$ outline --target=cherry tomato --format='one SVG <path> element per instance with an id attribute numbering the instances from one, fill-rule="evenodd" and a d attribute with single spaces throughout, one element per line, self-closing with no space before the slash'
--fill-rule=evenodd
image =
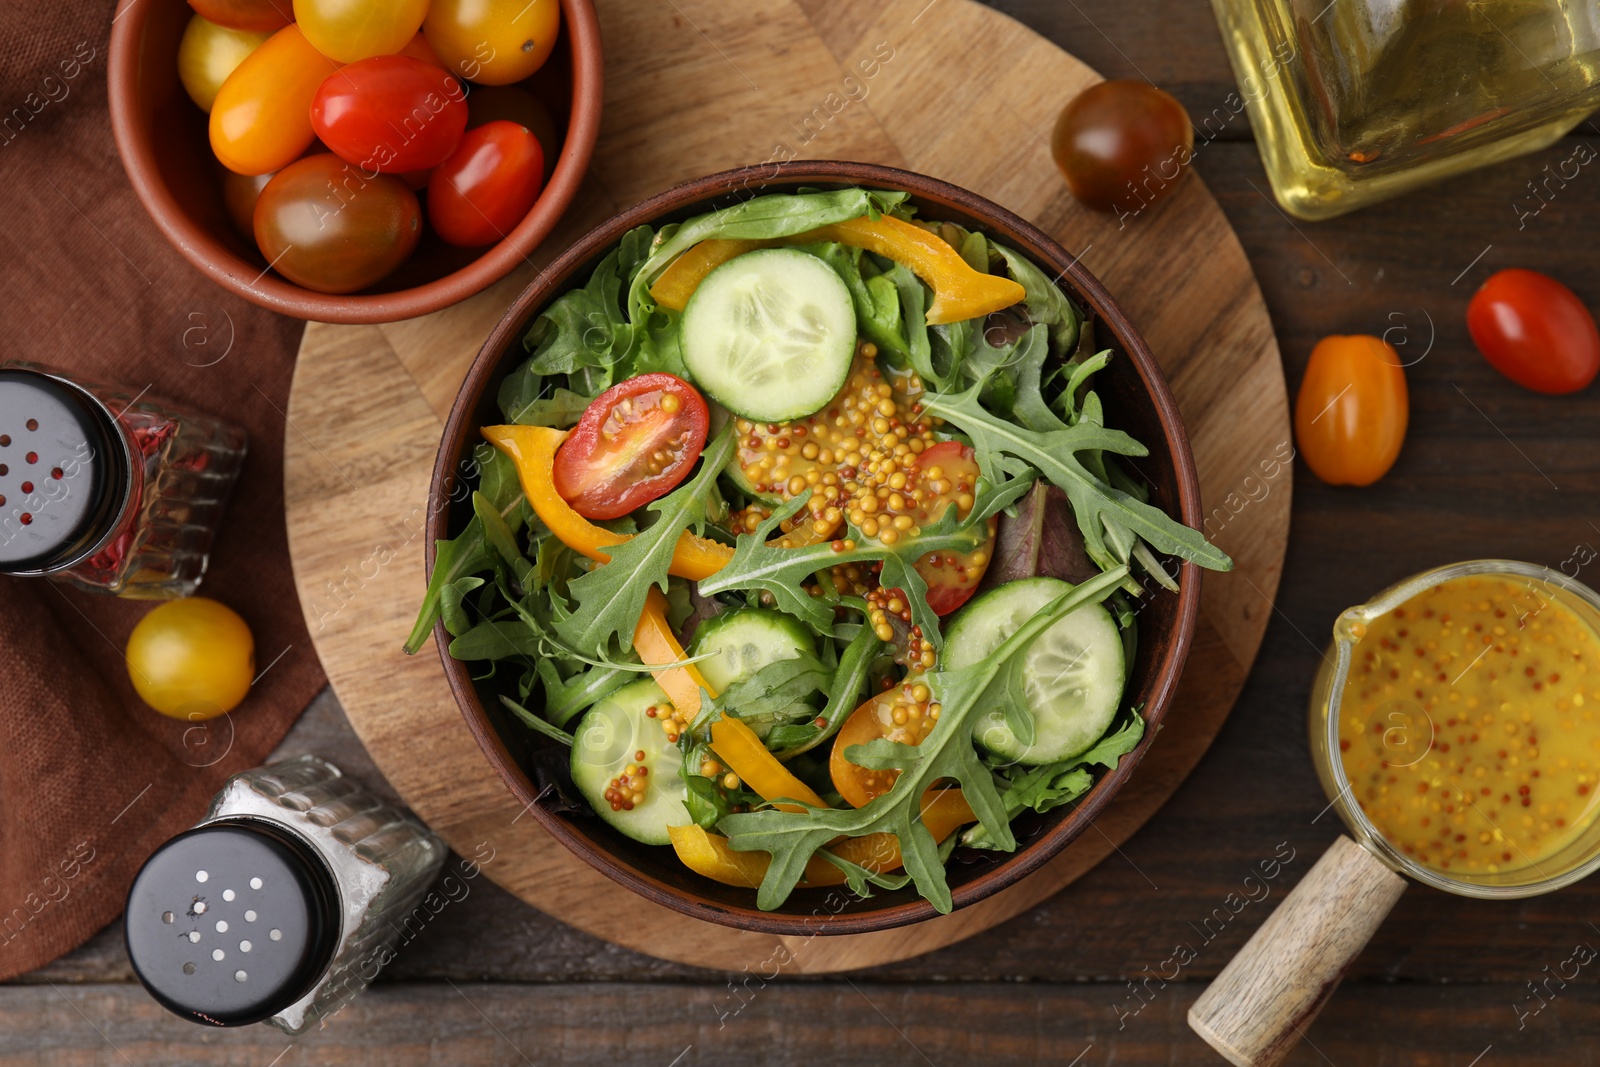
<path id="1" fill-rule="evenodd" d="M 382 55 L 348 64 L 326 80 L 315 95 L 310 110 L 315 133 L 338 156 L 367 170 L 398 174 L 433 168 L 450 156 L 459 143 L 467 122 L 466 94 L 459 82 L 440 68 L 406 55 Z"/>
<path id="2" fill-rule="evenodd" d="M 890 790 L 899 774 L 897 770 L 869 770 L 849 761 L 844 754 L 851 747 L 882 738 L 916 746 L 930 734 L 936 722 L 929 702 L 930 693 L 921 676 L 915 673 L 907 676 L 901 684 L 885 692 L 870 697 L 854 711 L 841 728 L 831 750 L 829 763 L 830 775 L 834 785 L 846 802 L 858 808 Z"/>
<path id="3" fill-rule="evenodd" d="M 418 32 L 406 46 L 400 50 L 397 54 L 411 57 L 443 69 L 444 65 L 428 42 L 425 35 Z"/>
<path id="4" fill-rule="evenodd" d="M 1375 336 L 1327 336 L 1314 347 L 1295 405 L 1295 433 L 1302 454 L 1314 473 L 1328 484 L 1366 486 L 1378 480 L 1391 468 L 1401 450 L 1408 423 L 1408 389 L 1399 357 L 1392 347 Z"/>
<path id="5" fill-rule="evenodd" d="M 1074 197 L 1092 209 L 1124 216 L 1138 212 L 1171 194 L 1185 174 L 1193 154 L 1193 128 L 1186 110 L 1172 95 L 1142 81 L 1106 81 L 1090 87 L 1071 100 L 1062 111 L 1053 130 L 1052 153 Z"/>
<path id="6" fill-rule="evenodd" d="M 535 203 L 543 187 L 544 155 L 538 139 L 524 127 L 508 121 L 494 121 L 466 132 L 455 152 L 435 170 L 428 187 L 429 218 L 438 234 L 446 241 L 466 248 L 500 241 L 517 226 Z"/>
<path id="7" fill-rule="evenodd" d="M 916 525 L 921 526 L 936 521 L 953 503 L 963 514 L 971 508 L 979 469 L 972 449 L 958 441 L 944 441 L 929 447 L 916 458 L 920 484 L 927 496 L 913 517 Z M 998 520 L 990 518 L 987 542 L 971 553 L 933 552 L 920 557 L 913 566 L 928 585 L 926 598 L 930 608 L 939 616 L 948 615 L 963 605 L 975 592 L 992 557 Z"/>
<path id="8" fill-rule="evenodd" d="M 448 70 L 481 85 L 506 85 L 523 80 L 540 68 L 549 56 L 560 26 L 560 0 L 433 0 L 423 27 L 428 39 Z"/>
<path id="9" fill-rule="evenodd" d="M 553 472 L 554 488 L 579 514 L 591 519 L 616 519 L 668 493 L 684 479 L 699 458 L 707 437 L 709 413 L 703 397 L 692 385 L 671 374 L 654 372 L 619 383 L 595 398 L 557 452 Z"/>
<path id="10" fill-rule="evenodd" d="M 1547 394 L 1565 394 L 1582 390 L 1592 382 L 1600 368 L 1600 332 L 1590 311 L 1569 288 L 1547 275 L 1525 269 L 1507 269 L 1492 275 L 1471 299 L 1467 314 L 1468 329 L 1478 349 L 1497 370 L 1525 388 Z"/>
<path id="11" fill-rule="evenodd" d="M 413 251 L 421 233 L 421 213 L 417 197 L 399 177 L 365 172 L 330 153 L 308 156 L 284 168 L 263 188 L 254 214 L 254 233 L 261 252 L 280 274 L 298 285 L 324 293 L 351 293 L 372 285 L 396 269 Z"/>
<path id="12" fill-rule="evenodd" d="M 429 7 L 428 0 L 293 0 L 294 13 L 306 36 L 323 54 L 342 63 L 351 63 L 374 56 L 394 54 L 405 48 L 419 30 Z"/>
<path id="13" fill-rule="evenodd" d="M 250 175 L 240 175 L 221 167 L 224 205 L 230 220 L 239 232 L 254 240 L 254 212 L 261 192 L 276 174 Z"/>
<path id="14" fill-rule="evenodd" d="M 547 181 L 557 161 L 560 141 L 555 121 L 549 110 L 535 95 L 520 86 L 481 86 L 472 88 L 467 101 L 469 111 L 468 130 L 499 120 L 512 121 L 527 128 L 539 140 L 545 159 L 544 176 Z"/>
<path id="15" fill-rule="evenodd" d="M 198 14 L 191 18 L 180 43 L 178 55 L 179 78 L 191 99 L 203 110 L 209 112 L 224 81 L 238 66 L 271 35 L 265 32 L 235 30 L 213 24 Z"/>
<path id="16" fill-rule="evenodd" d="M 192 597 L 163 603 L 144 616 L 130 633 L 125 656 L 132 683 L 141 700 L 163 715 L 184 720 L 205 720 L 224 714 L 243 701 L 255 676 L 253 635 L 241 617 L 226 606 L 206 598 Z"/>
<path id="17" fill-rule="evenodd" d="M 214 24 L 234 29 L 261 32 L 273 32 L 293 22 L 292 0 L 189 0 L 190 7 Z"/>
<path id="18" fill-rule="evenodd" d="M 310 104 L 322 82 L 338 67 L 310 45 L 295 24 L 278 31 L 244 60 L 222 86 L 212 107 L 209 128 L 211 145 L 217 158 L 229 169 L 241 174 L 262 174 L 276 171 L 298 158 L 315 138 L 310 118 Z"/>

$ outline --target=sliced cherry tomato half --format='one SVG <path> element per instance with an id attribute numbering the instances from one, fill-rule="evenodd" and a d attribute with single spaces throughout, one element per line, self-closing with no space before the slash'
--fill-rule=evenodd
<path id="1" fill-rule="evenodd" d="M 705 447 L 710 415 L 702 395 L 689 383 L 669 373 L 652 373 L 626 380 L 596 397 L 560 447 L 554 460 L 553 479 L 557 492 L 579 515 L 596 520 L 616 519 L 670 492 L 687 476 Z"/>
<path id="2" fill-rule="evenodd" d="M 1399 454 L 1407 430 L 1409 405 L 1405 375 L 1396 351 L 1381 339 L 1367 335 L 1326 337 L 1314 347 L 1296 402 L 1294 421 L 1299 450 L 1316 476 L 1328 484 L 1364 486 L 1379 480 L 1391 467 Z"/>
<path id="3" fill-rule="evenodd" d="M 233 29 L 257 32 L 268 32 L 280 29 L 294 20 L 292 0 L 188 0 L 191 8 L 212 23 Z"/>
<path id="4" fill-rule="evenodd" d="M 431 169 L 443 162 L 456 150 L 469 119 L 465 92 L 459 81 L 437 66 L 405 55 L 383 55 L 357 61 L 344 67 L 323 82 L 311 104 L 311 121 L 316 134 L 336 155 L 371 172 L 400 174 Z"/>
<path id="5" fill-rule="evenodd" d="M 953 503 L 963 517 L 972 508 L 979 469 L 972 448 L 954 440 L 934 444 L 917 457 L 918 485 L 926 493 L 914 518 L 918 527 L 937 521 Z M 913 566 L 928 585 L 926 601 L 938 616 L 948 615 L 963 605 L 975 592 L 992 557 L 998 521 L 992 517 L 988 522 L 988 537 L 985 543 L 970 553 L 932 552 L 920 557 Z"/>
<path id="6" fill-rule="evenodd" d="M 428 188 L 429 218 L 438 234 L 449 243 L 467 248 L 499 242 L 515 228 L 532 207 L 543 187 L 544 153 L 536 136 L 524 127 L 510 121 L 492 121 L 466 132 L 454 153 L 435 169 Z"/>
<path id="7" fill-rule="evenodd" d="M 891 789 L 899 774 L 899 770 L 870 770 L 852 762 L 844 755 L 849 748 L 883 738 L 917 746 L 931 733 L 937 720 L 937 707 L 930 703 L 931 693 L 919 674 L 913 673 L 892 689 L 870 697 L 854 711 L 841 728 L 831 749 L 829 765 L 832 782 L 847 803 L 859 808 Z"/>
<path id="8" fill-rule="evenodd" d="M 1492 275 L 1471 299 L 1467 314 L 1468 329 L 1478 349 L 1496 369 L 1526 389 L 1548 394 L 1567 394 L 1587 388 L 1600 370 L 1600 332 L 1590 311 L 1568 287 L 1546 275 L 1526 269 L 1507 269 Z"/>
<path id="9" fill-rule="evenodd" d="M 297 160 L 275 175 L 260 192 L 252 224 L 260 251 L 273 268 L 294 283 L 319 292 L 341 294 L 362 290 L 387 276 L 410 256 L 421 234 L 421 212 L 416 196 L 399 177 L 364 172 L 328 152 Z"/>

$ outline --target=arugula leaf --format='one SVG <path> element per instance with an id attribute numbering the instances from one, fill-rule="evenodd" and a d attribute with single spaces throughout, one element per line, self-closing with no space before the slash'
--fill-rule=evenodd
<path id="1" fill-rule="evenodd" d="M 640 322 L 643 312 L 654 306 L 647 289 L 677 256 L 701 241 L 712 238 L 731 239 L 769 239 L 796 235 L 827 225 L 865 216 L 878 217 L 907 198 L 907 193 L 851 188 L 828 192 L 781 193 L 765 195 L 689 219 L 664 236 L 632 278 L 627 305 L 633 319 Z"/>
<path id="2" fill-rule="evenodd" d="M 1066 354 L 1077 344 L 1080 320 L 1076 310 L 1058 285 L 1047 277 L 1026 256 L 995 242 L 994 247 L 1004 259 L 1010 276 L 1024 287 L 1025 294 L 1024 303 L 1032 322 L 1046 325 L 1049 329 L 1050 338 L 1057 353 Z"/>
<path id="3" fill-rule="evenodd" d="M 987 541 L 987 520 L 1021 496 L 1032 482 L 1031 472 L 1022 475 L 993 482 L 978 481 L 975 504 L 964 520 L 952 506 L 914 538 L 906 538 L 891 546 L 867 538 L 851 523 L 846 537 L 858 547 L 835 552 L 831 541 L 800 548 L 781 548 L 766 543 L 781 523 L 805 506 L 809 493 L 799 495 L 773 513 L 753 534 L 739 538 L 731 561 L 719 571 L 698 584 L 702 597 L 737 590 L 770 592 L 776 607 L 802 620 L 822 635 L 830 633 L 836 601 L 826 596 L 811 596 L 800 584 L 810 576 L 836 564 L 881 561 L 880 584 L 885 588 L 899 588 L 905 592 L 923 636 L 938 646 L 941 640 L 937 615 L 927 606 L 926 584 L 913 565 L 925 553 L 937 551 L 971 552 Z"/>
<path id="4" fill-rule="evenodd" d="M 1004 472 L 1019 474 L 1029 465 L 1066 492 L 1092 558 L 1104 568 L 1128 563 L 1132 545 L 1121 546 L 1121 553 L 1107 546 L 1107 532 L 1116 538 L 1118 526 L 1143 538 L 1154 548 L 1214 570 L 1231 570 L 1232 560 L 1197 531 L 1181 524 L 1159 509 L 1099 480 L 1078 460 L 1079 453 L 1100 451 L 1132 456 L 1147 455 L 1147 449 L 1124 432 L 1103 427 L 1085 418 L 1069 428 L 1043 432 L 1028 429 L 989 413 L 978 401 L 978 385 L 959 393 L 925 396 L 924 411 L 947 420 L 970 436 L 983 476 L 994 481 Z"/>
<path id="5" fill-rule="evenodd" d="M 898 837 L 905 865 L 919 892 L 941 912 L 951 911 L 952 901 L 937 843 L 921 820 L 921 797 L 939 779 L 955 779 L 979 821 L 997 841 L 1008 847 L 1016 846 L 993 776 L 978 757 L 971 738 L 974 716 L 991 705 L 985 698 L 1002 670 L 1043 631 L 1082 604 L 1102 600 L 1128 575 L 1125 566 L 1101 575 L 1061 595 L 1017 629 L 991 656 L 965 669 L 931 672 L 926 678 L 942 713 L 932 732 L 916 747 L 882 740 L 851 749 L 878 765 L 898 767 L 901 771 L 892 788 L 860 809 L 810 809 L 796 813 L 773 809 L 728 815 L 717 823 L 734 849 L 768 851 L 773 858 L 758 893 L 758 906 L 767 911 L 782 905 L 803 874 L 807 860 L 834 837 L 886 832 Z"/>
<path id="6" fill-rule="evenodd" d="M 1095 780 L 1088 767 L 1095 765 L 1113 769 L 1121 756 L 1133 750 L 1144 736 L 1145 722 L 1136 712 L 1122 727 L 1104 737 L 1085 753 L 1070 759 L 1036 767 L 1010 766 L 997 777 L 1006 783 L 1001 798 L 1009 817 L 1013 819 L 1026 809 L 1042 813 L 1076 800 L 1092 787 Z M 968 847 L 997 848 L 997 844 L 981 825 L 965 831 L 960 842 Z"/>
<path id="7" fill-rule="evenodd" d="M 874 284 L 864 277 L 861 264 L 863 249 L 832 242 L 797 247 L 816 256 L 831 267 L 842 278 L 850 292 L 860 330 L 882 350 L 901 361 L 909 357 L 909 347 L 904 335 L 898 290 L 886 278 Z"/>
<path id="8" fill-rule="evenodd" d="M 622 651 L 632 649 L 632 637 L 651 585 L 666 591 L 669 565 L 680 533 L 705 523 L 708 488 L 733 453 L 735 426 L 731 421 L 703 453 L 699 471 L 692 479 L 648 507 L 658 517 L 650 526 L 627 541 L 606 550 L 611 559 L 568 583 L 571 608 L 553 600 L 555 633 L 577 651 L 604 655 L 613 637 L 619 638 Z"/>
<path id="9" fill-rule="evenodd" d="M 824 724 L 819 727 L 814 722 L 790 727 L 778 727 L 765 739 L 779 759 L 788 759 L 812 749 L 833 737 L 861 701 L 868 684 L 873 662 L 884 644 L 869 626 L 861 625 L 844 650 L 826 688 L 830 698 L 827 705 L 817 716 Z"/>
<path id="10" fill-rule="evenodd" d="M 616 667 L 592 667 L 581 671 L 569 679 L 563 679 L 556 665 L 547 658 L 537 658 L 534 665 L 544 694 L 544 712 L 546 717 L 557 726 L 561 726 L 580 713 L 637 677 L 636 673 Z"/>
<path id="11" fill-rule="evenodd" d="M 913 879 L 906 873 L 895 874 L 878 872 L 850 861 L 825 848 L 816 853 L 843 872 L 848 889 L 860 899 L 869 899 L 873 896 L 870 886 L 876 886 L 891 891 L 901 889 Z"/>
<path id="12" fill-rule="evenodd" d="M 835 674 L 812 653 L 768 662 L 749 676 L 732 684 L 717 697 L 717 705 L 724 713 L 743 721 L 763 737 L 776 725 L 816 717 L 816 709 L 806 702 L 815 693 L 826 693 Z"/>
<path id="13" fill-rule="evenodd" d="M 534 731 L 569 747 L 575 743 L 572 735 L 543 720 L 518 703 L 501 694 L 500 700 L 523 724 Z"/>
<path id="14" fill-rule="evenodd" d="M 541 652 L 539 636 L 517 620 L 486 620 L 472 627 L 453 639 L 449 646 L 449 653 L 454 658 L 467 661 L 518 658 L 535 659 Z"/>

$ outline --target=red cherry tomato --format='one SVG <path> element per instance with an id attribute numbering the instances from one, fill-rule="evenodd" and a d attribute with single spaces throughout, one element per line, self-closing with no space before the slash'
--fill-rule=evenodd
<path id="1" fill-rule="evenodd" d="M 1568 287 L 1546 275 L 1525 269 L 1507 269 L 1492 275 L 1471 299 L 1467 314 L 1468 329 L 1478 349 L 1497 370 L 1527 389 L 1548 394 L 1568 394 L 1588 387 L 1600 369 L 1600 332 L 1590 311 Z"/>
<path id="2" fill-rule="evenodd" d="M 1052 154 L 1074 197 L 1092 209 L 1120 215 L 1134 214 L 1171 194 L 1186 172 L 1193 153 L 1193 126 L 1185 109 L 1173 96 L 1143 81 L 1106 81 L 1090 87 L 1071 100 L 1060 114 L 1052 135 Z"/>
<path id="3" fill-rule="evenodd" d="M 421 234 L 421 210 L 416 196 L 400 178 L 363 171 L 327 152 L 302 158 L 281 170 L 261 191 L 253 221 L 257 245 L 272 267 L 295 284 L 320 292 L 340 294 L 361 290 L 384 278 L 409 257 Z"/>
<path id="4" fill-rule="evenodd" d="M 456 151 L 435 170 L 428 187 L 429 216 L 435 230 L 446 242 L 467 248 L 494 243 L 504 238 L 520 223 L 536 201 L 543 187 L 544 155 L 537 137 L 524 127 L 510 121 L 491 121 L 464 134 Z"/>
<path id="5" fill-rule="evenodd" d="M 668 493 L 685 478 L 698 459 L 705 444 L 710 415 L 701 394 L 687 382 L 669 373 L 652 373 L 629 379 L 604 392 L 592 402 L 557 452 L 553 470 L 554 488 L 579 514 L 591 519 L 616 519 Z"/>
<path id="6" fill-rule="evenodd" d="M 191 8 L 210 22 L 233 29 L 261 32 L 273 31 L 288 25 L 293 19 L 292 0 L 189 0 Z"/>
<path id="7" fill-rule="evenodd" d="M 945 441 L 928 448 L 917 457 L 918 482 L 926 495 L 914 518 L 918 527 L 934 522 L 953 504 L 962 514 L 971 509 L 979 468 L 971 448 L 957 441 Z M 927 600 L 929 606 L 938 616 L 948 615 L 963 605 L 975 592 L 992 557 L 998 520 L 991 518 L 988 525 L 988 540 L 972 553 L 932 552 L 919 558 L 913 566 L 928 585 Z"/>
<path id="8" fill-rule="evenodd" d="M 369 171 L 400 174 L 429 169 L 441 163 L 454 152 L 466 127 L 468 116 L 465 93 L 460 83 L 440 68 L 409 56 L 385 54 L 348 64 L 323 82 L 312 101 L 310 115 L 316 135 L 338 156 Z"/>
<path id="9" fill-rule="evenodd" d="M 548 181 L 557 161 L 561 142 L 555 121 L 549 110 L 538 98 L 521 86 L 509 85 L 505 86 L 473 86 L 468 98 L 468 129 L 476 128 L 492 121 L 505 120 L 515 122 L 525 127 L 536 136 L 544 152 L 545 163 L 544 176 Z"/>

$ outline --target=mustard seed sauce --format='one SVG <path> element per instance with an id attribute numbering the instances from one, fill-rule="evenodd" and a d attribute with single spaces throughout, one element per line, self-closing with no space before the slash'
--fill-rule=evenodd
<path id="1" fill-rule="evenodd" d="M 1419 864 L 1457 876 L 1491 875 L 1537 865 L 1576 839 L 1595 818 L 1600 775 L 1600 640 L 1589 624 L 1537 582 L 1470 575 L 1444 581 L 1369 623 L 1351 627 L 1357 642 L 1340 708 L 1340 757 L 1354 797 L 1373 824 L 1388 840 Z"/>

